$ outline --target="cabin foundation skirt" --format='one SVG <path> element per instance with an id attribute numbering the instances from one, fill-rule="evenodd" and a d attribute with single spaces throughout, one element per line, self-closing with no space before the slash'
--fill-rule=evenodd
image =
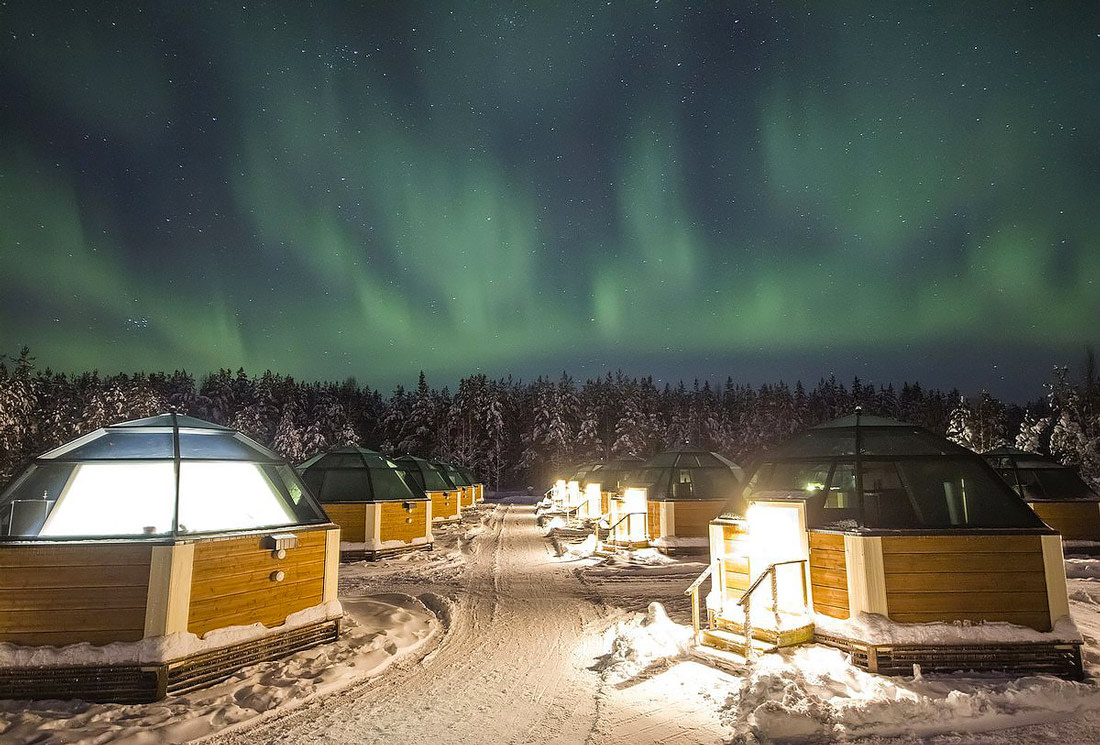
<path id="1" fill-rule="evenodd" d="M 161 663 L 137 664 L 0 668 L 0 699 L 80 699 L 97 702 L 122 703 L 151 703 L 165 697 L 222 682 L 246 666 L 282 658 L 319 645 L 336 641 L 339 633 L 339 619 L 330 619 L 251 640 Z"/>
<path id="2" fill-rule="evenodd" d="M 386 557 L 419 550 L 430 551 L 433 547 L 433 543 L 416 543 L 372 549 L 368 548 L 341 548 L 340 556 L 341 562 L 366 561 L 375 561 Z"/>
<path id="3" fill-rule="evenodd" d="M 1015 674 L 1049 674 L 1078 681 L 1084 677 L 1080 642 L 1018 642 L 926 645 L 904 644 L 876 644 L 815 632 L 814 642 L 839 649 L 851 654 L 851 663 L 869 672 L 887 675 L 912 675 L 916 664 L 925 673 L 950 673 L 963 671 L 986 672 L 1003 672 Z"/>

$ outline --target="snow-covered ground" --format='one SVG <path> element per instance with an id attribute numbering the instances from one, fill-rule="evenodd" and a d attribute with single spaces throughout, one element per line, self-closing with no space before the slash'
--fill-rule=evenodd
<path id="1" fill-rule="evenodd" d="M 762 657 L 736 675 L 708 667 L 686 654 L 690 609 L 682 591 L 705 566 L 705 554 L 668 558 L 652 552 L 601 558 L 580 532 L 536 524 L 532 506 L 487 503 L 459 524 L 437 529 L 436 550 L 341 566 L 340 598 L 352 621 L 338 644 L 251 668 L 220 686 L 146 706 L 102 706 L 74 702 L 0 703 L 0 743 L 163 743 L 200 739 L 204 744 L 416 742 L 603 743 L 822 742 L 840 740 L 867 743 L 1076 743 L 1100 741 L 1100 686 L 1039 676 L 1021 678 L 942 676 L 886 678 L 853 669 L 839 651 L 810 645 Z M 1071 610 L 1086 641 L 1086 667 L 1100 675 L 1100 559 L 1069 559 Z"/>

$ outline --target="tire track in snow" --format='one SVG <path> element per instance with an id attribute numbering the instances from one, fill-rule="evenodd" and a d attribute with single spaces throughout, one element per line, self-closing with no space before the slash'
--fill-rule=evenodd
<path id="1" fill-rule="evenodd" d="M 208 739 L 209 744 L 302 742 L 353 743 L 381 740 L 392 742 L 583 742 L 593 727 L 598 676 L 574 661 L 574 650 L 599 644 L 587 631 L 600 624 L 604 612 L 569 569 L 550 560 L 529 509 L 498 506 L 486 522 L 487 531 L 475 541 L 444 643 L 418 660 L 407 662 L 393 672 L 248 727 Z M 598 651 L 586 648 L 589 659 Z"/>

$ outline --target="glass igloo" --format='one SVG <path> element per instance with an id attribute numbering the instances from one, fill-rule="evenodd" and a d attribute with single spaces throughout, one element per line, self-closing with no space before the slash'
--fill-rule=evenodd
<path id="1" fill-rule="evenodd" d="M 402 467 L 376 451 L 358 447 L 345 447 L 329 450 L 306 461 L 297 468 L 305 482 L 323 504 L 387 501 L 408 501 L 422 498 L 421 491 Z"/>
<path id="2" fill-rule="evenodd" d="M 42 455 L 0 495 L 0 539 L 21 541 L 111 537 L 148 538 L 326 523 L 326 517 L 286 460 L 235 430 L 187 416 L 170 413 L 104 427 Z"/>

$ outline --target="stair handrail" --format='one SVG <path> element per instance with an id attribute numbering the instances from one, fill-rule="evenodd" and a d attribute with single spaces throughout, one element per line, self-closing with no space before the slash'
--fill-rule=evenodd
<path id="1" fill-rule="evenodd" d="M 745 656 L 747 660 L 753 655 L 752 638 L 753 629 L 751 619 L 751 598 L 753 593 L 766 577 L 770 577 L 770 585 L 772 596 L 772 606 L 775 617 L 777 638 L 779 633 L 780 619 L 777 598 L 777 582 L 776 567 L 791 564 L 807 564 L 807 559 L 795 559 L 771 563 L 756 578 L 738 601 L 738 605 L 743 608 L 744 617 L 743 632 L 745 639 Z M 805 576 L 805 569 L 801 573 L 804 606 L 808 605 L 808 595 Z"/>
<path id="2" fill-rule="evenodd" d="M 698 601 L 698 592 L 700 587 L 705 580 L 713 575 L 714 564 L 708 564 L 706 568 L 689 586 L 684 592 L 684 594 L 691 597 L 691 603 L 693 634 L 693 640 L 697 644 L 701 625 Z"/>
<path id="3" fill-rule="evenodd" d="M 648 516 L 646 512 L 629 512 L 623 514 L 617 521 L 608 528 L 608 538 L 613 541 L 615 529 L 623 522 L 633 516 L 640 515 L 643 517 L 643 531 L 648 538 Z"/>

